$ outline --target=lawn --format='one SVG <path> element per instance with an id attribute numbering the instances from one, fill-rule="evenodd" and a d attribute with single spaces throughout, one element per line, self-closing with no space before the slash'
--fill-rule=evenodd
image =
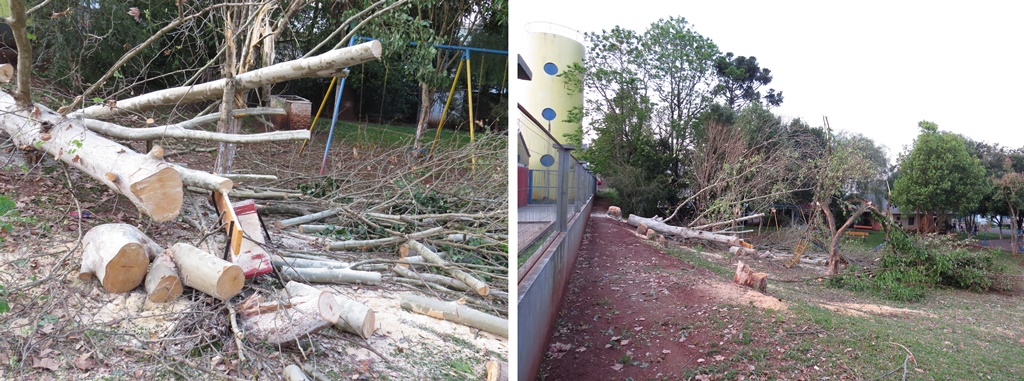
<path id="1" fill-rule="evenodd" d="M 390 147 L 410 146 L 415 134 L 415 127 L 403 125 L 388 125 L 361 123 L 346 121 L 338 121 L 334 133 L 334 142 L 342 141 L 354 145 L 370 145 Z M 470 135 L 468 131 L 462 130 L 458 131 L 449 129 L 442 129 L 437 141 L 439 146 L 456 147 L 462 147 L 470 142 Z M 424 132 L 420 140 L 428 151 L 437 131 L 435 127 Z M 320 118 L 314 128 L 314 133 L 328 133 L 330 129 L 330 119 Z M 479 135 L 481 131 L 475 131 Z"/>

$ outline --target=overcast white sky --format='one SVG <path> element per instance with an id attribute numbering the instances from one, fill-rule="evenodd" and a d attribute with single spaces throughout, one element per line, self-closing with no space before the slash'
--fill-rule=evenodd
<path id="1" fill-rule="evenodd" d="M 587 33 L 619 26 L 643 32 L 653 21 L 670 16 L 683 16 L 698 33 L 713 40 L 721 51 L 756 57 L 761 67 L 771 69 L 774 79 L 770 87 L 783 91 L 785 103 L 774 111 L 785 118 L 800 118 L 814 126 L 820 126 L 824 114 L 833 128 L 861 133 L 888 147 L 891 161 L 918 135 L 917 121 L 926 120 L 938 123 L 940 130 L 959 133 L 971 138 L 1013 148 L 1024 146 L 1024 6 L 1008 1 L 939 2 L 890 1 L 886 2 L 761 1 L 545 0 L 511 0 L 510 5 L 511 47 L 515 48 L 527 22 L 548 21 Z"/>

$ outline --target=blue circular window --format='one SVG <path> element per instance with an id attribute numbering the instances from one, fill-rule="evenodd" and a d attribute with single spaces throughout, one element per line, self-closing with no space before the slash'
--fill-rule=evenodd
<path id="1" fill-rule="evenodd" d="M 554 159 L 550 154 L 545 154 L 540 158 L 540 162 L 543 166 L 548 167 L 552 166 L 553 165 L 555 160 Z"/>
<path id="2" fill-rule="evenodd" d="M 546 108 L 542 110 L 542 117 L 547 120 L 549 121 L 553 121 L 556 117 L 556 113 L 553 109 L 549 108 Z"/>
<path id="3" fill-rule="evenodd" d="M 558 72 L 558 66 L 551 62 L 549 62 L 544 65 L 544 70 L 547 74 L 552 75 L 556 75 Z"/>

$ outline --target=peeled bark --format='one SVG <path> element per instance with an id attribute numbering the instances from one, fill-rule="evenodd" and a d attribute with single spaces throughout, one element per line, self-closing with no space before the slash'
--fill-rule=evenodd
<path id="1" fill-rule="evenodd" d="M 175 265 L 168 252 L 163 252 L 153 261 L 146 276 L 145 283 L 145 287 L 150 301 L 158 303 L 164 303 L 172 301 L 183 293 L 183 287 Z"/>
<path id="2" fill-rule="evenodd" d="M 185 285 L 196 289 L 221 300 L 227 300 L 241 292 L 245 280 L 242 268 L 186 243 L 177 243 L 169 249 L 173 259 L 179 269 Z"/>
<path id="3" fill-rule="evenodd" d="M 280 344 L 292 342 L 304 336 L 335 323 L 340 313 L 339 306 L 332 293 L 319 290 L 315 288 L 301 283 L 289 282 L 281 294 L 281 298 L 285 303 L 274 302 L 267 304 L 261 304 L 255 308 L 243 307 L 242 315 L 248 339 L 252 341 Z"/>
<path id="4" fill-rule="evenodd" d="M 130 291 L 140 285 L 145 277 L 155 245 L 147 236 L 134 226 L 126 224 L 106 224 L 91 228 L 82 239 L 83 252 L 82 257 L 82 263 L 79 275 L 80 280 L 88 280 L 94 275 L 99 279 L 101 284 L 107 292 L 118 293 Z"/>
<path id="5" fill-rule="evenodd" d="M 449 321 L 479 329 L 508 338 L 508 320 L 481 312 L 456 302 L 448 302 L 410 294 L 402 294 L 401 299 L 401 308 L 438 319 Z"/>
<path id="6" fill-rule="evenodd" d="M 63 117 L 44 106 L 38 104 L 27 110 L 19 108 L 9 94 L 0 91 L 0 128 L 11 136 L 17 145 L 38 149 L 84 172 L 127 198 L 142 212 L 158 222 L 169 221 L 177 216 L 182 206 L 183 196 L 182 180 L 179 174 L 158 155 L 141 154 L 84 128 L 80 120 Z"/>
<path id="7" fill-rule="evenodd" d="M 381 55 L 381 44 L 375 40 L 349 47 L 333 50 L 317 56 L 285 62 L 239 74 L 235 78 L 236 91 L 258 88 L 264 85 L 278 83 L 296 79 L 312 77 L 328 77 L 340 74 L 344 68 L 379 59 Z M 88 107 L 77 113 L 93 119 L 104 119 L 128 113 L 145 111 L 167 106 L 192 103 L 217 99 L 222 97 L 226 82 L 225 78 L 205 83 L 162 90 L 118 101 L 113 108 L 102 105 Z"/>
<path id="8" fill-rule="evenodd" d="M 668 225 L 661 221 L 650 218 L 641 217 L 634 215 L 630 215 L 627 222 L 629 225 L 636 226 L 644 223 L 650 229 L 663 234 L 670 234 L 679 236 L 685 238 L 698 239 L 721 243 L 733 246 L 738 246 L 746 248 L 753 248 L 751 245 L 736 237 L 726 235 L 710 233 L 708 232 L 681 227 Z"/>

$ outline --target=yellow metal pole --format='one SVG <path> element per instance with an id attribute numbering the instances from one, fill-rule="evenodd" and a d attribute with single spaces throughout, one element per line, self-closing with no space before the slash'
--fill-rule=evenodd
<path id="1" fill-rule="evenodd" d="M 473 96 L 472 91 L 470 58 L 468 52 L 466 53 L 465 59 L 467 63 L 467 94 L 469 115 L 470 129 L 470 133 L 471 143 L 475 141 L 474 134 L 474 129 L 475 121 L 473 115 L 473 105 L 472 100 Z M 471 161 L 475 170 L 475 155 L 471 156 Z"/>
<path id="2" fill-rule="evenodd" d="M 437 128 L 434 140 L 433 140 L 431 149 L 427 155 L 432 155 L 433 152 L 436 146 L 436 143 L 439 137 L 441 129 L 443 125 L 448 110 L 453 97 L 454 92 L 464 61 L 460 59 L 460 63 L 456 75 L 453 80 L 451 88 Z"/>
<path id="3" fill-rule="evenodd" d="M 337 80 L 337 77 L 333 77 L 328 89 L 327 93 L 325 93 L 321 104 L 309 128 L 309 130 L 311 133 L 320 115 L 335 84 Z M 298 153 L 300 154 L 303 152 L 304 148 L 308 142 L 308 139 L 303 141 L 302 145 Z"/>

